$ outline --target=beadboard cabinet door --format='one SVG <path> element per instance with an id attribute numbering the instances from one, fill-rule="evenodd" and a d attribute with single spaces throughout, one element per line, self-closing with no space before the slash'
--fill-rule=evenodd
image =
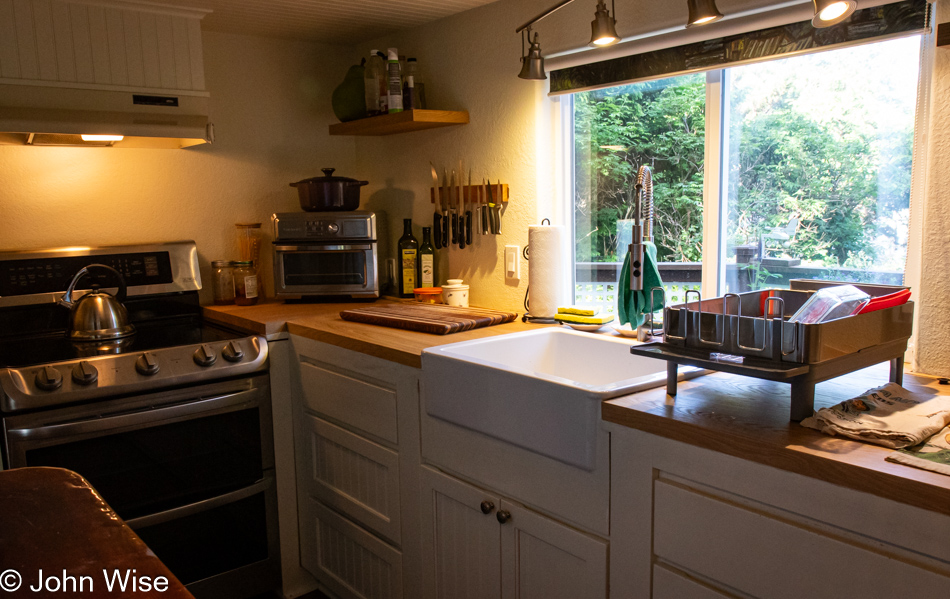
<path id="1" fill-rule="evenodd" d="M 501 595 L 501 530 L 495 514 L 502 502 L 498 496 L 423 466 L 422 471 L 422 499 L 423 575 L 424 595 L 425 599 L 498 599 Z"/>
<path id="2" fill-rule="evenodd" d="M 425 598 L 430 599 L 594 599 L 607 597 L 607 542 L 564 525 L 493 493 L 479 488 L 440 472 L 424 467 L 422 479 L 424 563 L 429 564 L 424 573 Z"/>

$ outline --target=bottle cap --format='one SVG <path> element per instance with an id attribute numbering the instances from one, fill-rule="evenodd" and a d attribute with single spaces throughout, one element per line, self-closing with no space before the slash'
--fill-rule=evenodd
<path id="1" fill-rule="evenodd" d="M 398 61 L 399 60 L 398 56 L 398 52 L 397 48 L 389 48 L 388 51 L 388 60 L 394 61 Z"/>
<path id="2" fill-rule="evenodd" d="M 373 49 L 371 50 L 370 51 L 370 56 L 374 56 L 378 54 L 379 51 L 377 49 Z"/>

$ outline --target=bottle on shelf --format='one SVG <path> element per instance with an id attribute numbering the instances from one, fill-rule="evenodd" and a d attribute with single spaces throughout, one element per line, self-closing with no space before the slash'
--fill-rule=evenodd
<path id="1" fill-rule="evenodd" d="M 403 80 L 403 108 L 407 110 L 410 109 L 422 109 L 426 108 L 424 85 L 419 71 L 417 59 L 410 57 L 407 61 L 407 65 Z"/>
<path id="2" fill-rule="evenodd" d="M 433 287 L 435 278 L 434 266 L 434 258 L 435 252 L 431 240 L 431 227 L 423 227 L 422 232 L 422 243 L 418 252 L 419 264 L 418 268 L 419 274 L 419 280 L 418 282 L 420 287 Z"/>
<path id="3" fill-rule="evenodd" d="M 388 72 L 387 55 L 380 51 L 377 51 L 376 54 L 379 59 L 380 71 L 380 75 L 378 81 L 380 100 L 380 114 L 384 114 L 388 113 L 389 100 L 388 95 L 389 84 L 388 79 Z"/>
<path id="4" fill-rule="evenodd" d="M 397 48 L 388 48 L 388 55 L 387 71 L 388 81 L 388 113 L 400 112 L 403 110 L 402 101 L 402 88 L 401 73 L 398 52 Z"/>
<path id="5" fill-rule="evenodd" d="M 365 66 L 364 77 L 365 96 L 367 116 L 375 116 L 381 114 L 383 110 L 381 103 L 381 92 L 384 77 L 385 63 L 376 49 L 373 49 Z"/>
<path id="6" fill-rule="evenodd" d="M 412 233 L 412 219 L 404 219 L 404 232 L 398 241 L 399 261 L 399 297 L 414 297 L 414 290 L 418 285 L 419 280 L 417 259 L 419 248 L 419 243 Z"/>

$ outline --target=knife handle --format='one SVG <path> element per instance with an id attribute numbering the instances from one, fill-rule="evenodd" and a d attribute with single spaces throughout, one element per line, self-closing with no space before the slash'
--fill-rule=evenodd
<path id="1" fill-rule="evenodd" d="M 447 209 L 446 211 L 443 211 L 442 228 L 442 248 L 449 248 L 449 233 L 450 223 Z"/>
<path id="2" fill-rule="evenodd" d="M 441 226 L 442 220 L 442 216 L 439 212 L 434 213 L 433 234 L 433 240 L 435 249 L 442 249 L 442 231 Z"/>
<path id="3" fill-rule="evenodd" d="M 458 213 L 453 212 L 451 216 L 451 229 L 452 237 L 451 241 L 453 245 L 458 245 Z"/>
<path id="4" fill-rule="evenodd" d="M 465 215 L 465 234 L 466 244 L 471 245 L 472 243 L 472 231 L 473 227 L 472 220 L 472 211 L 468 210 Z"/>
<path id="5" fill-rule="evenodd" d="M 489 218 L 488 211 L 489 209 L 487 204 L 482 204 L 480 208 L 481 214 L 481 219 L 482 235 L 485 235 L 489 233 Z"/>
<path id="6" fill-rule="evenodd" d="M 463 249 L 466 247 L 466 243 L 464 231 L 465 227 L 465 215 L 461 214 L 459 216 L 458 231 L 459 249 Z"/>

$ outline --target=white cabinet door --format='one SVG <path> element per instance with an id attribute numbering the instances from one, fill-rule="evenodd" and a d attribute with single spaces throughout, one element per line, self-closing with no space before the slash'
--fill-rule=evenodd
<path id="1" fill-rule="evenodd" d="M 500 498 L 492 494 L 430 469 L 422 467 L 422 523 L 424 578 L 424 596 L 428 599 L 498 599 L 501 595 L 501 555 L 500 526 L 496 518 Z"/>
<path id="2" fill-rule="evenodd" d="M 653 586 L 652 599 L 733 599 L 733 596 L 713 589 L 708 586 L 658 564 L 653 566 Z"/>
<path id="3" fill-rule="evenodd" d="M 502 537 L 503 599 L 604 599 L 607 595 L 607 542 L 580 532 L 508 501 L 502 501 L 499 521 L 506 520 L 501 525 Z"/>

